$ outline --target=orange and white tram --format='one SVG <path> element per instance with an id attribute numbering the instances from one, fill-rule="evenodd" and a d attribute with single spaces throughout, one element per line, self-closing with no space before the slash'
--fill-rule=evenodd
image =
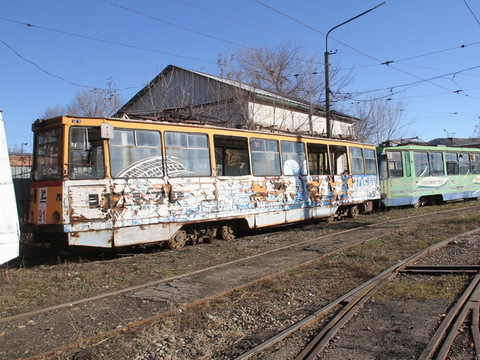
<path id="1" fill-rule="evenodd" d="M 69 245 L 99 247 L 116 247 L 165 242 L 172 248 L 180 248 L 188 241 L 197 242 L 217 236 L 224 239 L 233 238 L 240 227 L 258 228 L 316 218 L 330 218 L 339 214 L 353 214 L 371 209 L 372 201 L 380 198 L 379 181 L 376 162 L 375 147 L 355 142 L 166 122 L 109 118 L 86 118 L 63 116 L 34 122 L 34 160 L 29 222 L 29 228 L 37 239 L 60 241 Z"/>

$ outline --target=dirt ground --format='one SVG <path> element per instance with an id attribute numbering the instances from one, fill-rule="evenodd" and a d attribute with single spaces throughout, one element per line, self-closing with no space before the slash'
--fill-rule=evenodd
<path id="1" fill-rule="evenodd" d="M 86 258 L 79 264 L 36 265 L 18 269 L 30 276 L 43 276 L 59 288 L 65 289 L 65 296 L 49 297 L 42 298 L 22 303 L 21 296 L 29 297 L 31 289 L 24 289 L 2 303 L 19 304 L 0 308 L 3 319 L 27 311 L 57 304 L 68 304 L 61 308 L 6 322 L 0 321 L 0 359 L 29 358 L 71 344 L 68 348 L 49 354 L 48 358 L 77 359 L 231 359 L 306 316 L 405 257 L 430 244 L 445 238 L 480 226 L 479 210 L 468 205 L 460 216 L 454 213 L 429 217 L 428 227 L 423 220 L 408 221 L 382 228 L 388 235 L 314 261 L 320 256 L 365 237 L 379 236 L 380 232 L 366 233 L 363 229 L 336 237 L 307 244 L 269 256 L 258 257 L 254 254 L 301 240 L 338 230 L 338 225 L 311 224 L 248 236 L 231 243 L 216 243 L 186 248 L 178 252 L 151 252 L 131 254 L 104 260 Z M 443 279 L 405 275 L 396 280 L 407 285 L 392 286 L 411 290 L 398 295 L 391 287 L 378 294 L 337 337 L 321 358 L 326 359 L 405 359 L 417 357 L 457 294 L 466 286 L 468 278 L 456 275 Z M 426 261 L 426 263 L 478 264 L 480 259 L 479 236 L 472 236 L 455 243 Z M 258 359 L 293 359 L 321 325 L 321 320 L 261 354 Z M 152 285 L 87 302 L 74 302 L 79 299 L 138 284 L 151 280 Z M 474 359 L 468 336 L 456 344 L 457 359 Z M 4 268 L 3 276 L 12 286 L 20 277 L 16 269 Z M 355 222 L 347 222 L 342 225 L 343 229 L 377 221 L 372 216 L 365 216 Z M 103 277 L 102 286 L 109 284 L 107 289 L 93 286 L 89 276 Z M 68 286 L 81 283 L 77 296 Z M 5 283 L 0 288 L 2 292 L 14 288 Z M 111 267 L 119 273 L 122 282 L 113 276 Z M 422 288 L 428 286 L 428 296 L 416 289 Z M 400 215 L 390 214 L 378 215 L 379 219 Z M 193 272 L 188 278 L 180 276 L 185 271 Z M 312 261 L 307 266 L 297 266 L 307 261 Z M 138 276 L 127 277 L 129 270 Z M 270 276 L 257 283 L 256 278 Z M 207 271 L 201 271 L 207 266 L 213 267 Z"/>

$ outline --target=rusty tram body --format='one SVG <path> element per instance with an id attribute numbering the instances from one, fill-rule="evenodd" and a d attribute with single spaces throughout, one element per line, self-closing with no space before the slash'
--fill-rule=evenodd
<path id="1" fill-rule="evenodd" d="M 108 248 L 166 242 L 170 248 L 180 248 L 187 242 L 198 242 L 215 237 L 231 239 L 240 228 L 258 228 L 317 218 L 330 218 L 343 214 L 354 216 L 360 211 L 370 211 L 373 201 L 381 198 L 374 146 L 354 142 L 204 126 L 155 121 L 108 118 L 86 118 L 63 116 L 46 120 L 38 120 L 33 124 L 34 140 L 34 156 L 29 219 L 29 229 L 39 241 L 53 240 L 70 245 Z"/>

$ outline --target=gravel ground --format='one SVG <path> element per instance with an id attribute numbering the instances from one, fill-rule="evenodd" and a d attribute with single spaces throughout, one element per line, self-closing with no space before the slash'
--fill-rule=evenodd
<path id="1" fill-rule="evenodd" d="M 390 235 L 383 239 L 355 247 L 299 268 L 288 262 L 293 259 L 293 253 L 284 252 L 268 261 L 253 261 L 226 275 L 215 270 L 202 276 L 218 283 L 225 277 L 237 280 L 248 275 L 261 275 L 277 266 L 284 272 L 272 278 L 209 300 L 186 306 L 179 300 L 201 295 L 205 286 L 184 286 L 190 293 L 178 294 L 166 301 L 157 299 L 152 293 L 167 292 L 169 288 L 180 289 L 186 284 L 183 280 L 161 287 L 150 288 L 148 296 L 137 291 L 97 302 L 75 305 L 62 311 L 51 312 L 0 326 L 0 359 L 25 358 L 76 341 L 76 346 L 55 353 L 50 358 L 67 359 L 133 359 L 137 360 L 210 359 L 231 359 L 327 304 L 393 264 L 430 243 L 479 226 L 478 210 L 467 208 L 463 213 L 468 223 L 463 228 L 461 218 L 452 218 L 455 214 L 432 215 L 428 220 L 433 222 L 432 227 L 425 226 L 425 219 L 416 219 L 384 227 L 381 231 L 388 231 Z M 466 282 L 466 278 L 455 278 L 446 297 L 431 295 L 427 299 L 413 295 L 394 296 L 389 292 L 378 294 L 337 337 L 322 359 L 403 359 L 416 356 L 449 306 Z M 286 228 L 281 231 L 261 233 L 240 239 L 234 245 L 222 243 L 203 245 L 176 253 L 136 255 L 125 259 L 87 262 L 82 269 L 100 267 L 100 273 L 112 266 L 121 272 L 123 263 L 141 268 L 143 262 L 154 261 L 161 275 L 162 258 L 174 275 L 177 266 L 195 270 L 210 262 L 207 252 L 226 252 L 233 247 L 243 256 L 270 249 L 306 237 L 318 236 L 318 225 L 311 224 L 300 227 Z M 449 246 L 425 262 L 432 264 L 445 262 L 478 264 L 479 255 L 478 237 L 469 237 Z M 311 325 L 260 355 L 257 359 L 292 359 L 321 326 L 321 321 Z M 370 235 L 362 230 L 306 246 L 300 251 L 296 250 L 303 262 Z M 412 281 L 422 284 L 427 276 L 403 276 L 399 279 L 414 289 Z M 363 216 L 356 222 L 347 222 L 340 225 L 344 229 L 373 221 L 373 217 Z M 41 266 L 37 271 L 44 276 L 59 269 L 65 273 L 63 266 Z M 454 347 L 463 355 L 463 348 L 469 346 L 468 337 Z M 393 212 L 377 215 L 383 219 L 395 216 Z M 437 288 L 451 285 L 451 281 L 436 283 Z M 230 253 L 219 262 L 231 260 L 235 257 Z M 137 322 L 132 328 L 124 326 L 130 322 Z M 339 224 L 327 225 L 334 230 Z M 106 336 L 92 338 L 103 332 Z M 373 231 L 370 236 L 379 235 Z M 198 278 L 193 284 L 200 284 Z"/>

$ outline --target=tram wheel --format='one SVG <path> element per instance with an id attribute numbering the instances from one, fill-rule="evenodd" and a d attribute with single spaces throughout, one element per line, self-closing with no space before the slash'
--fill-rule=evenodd
<path id="1" fill-rule="evenodd" d="M 356 205 L 354 205 L 349 208 L 348 213 L 349 217 L 353 219 L 357 219 L 359 217 L 360 211 L 358 206 Z"/>
<path id="2" fill-rule="evenodd" d="M 223 240 L 229 241 L 235 239 L 236 235 L 236 230 L 234 226 L 232 225 L 222 225 L 220 228 L 220 238 Z"/>
<path id="3" fill-rule="evenodd" d="M 173 249 L 171 250 L 176 250 L 180 249 L 184 247 L 186 243 L 187 237 L 186 231 L 182 230 L 179 230 L 173 237 L 166 241 L 168 248 Z"/>

